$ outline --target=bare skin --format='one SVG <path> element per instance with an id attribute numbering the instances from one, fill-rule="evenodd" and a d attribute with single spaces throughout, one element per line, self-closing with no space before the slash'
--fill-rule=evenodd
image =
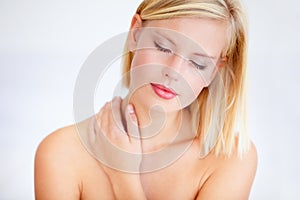
<path id="1" fill-rule="evenodd" d="M 231 199 L 247 199 L 249 194 L 255 173 L 257 164 L 256 151 L 253 145 L 248 153 L 244 157 L 241 161 L 236 152 L 229 158 L 221 156 L 217 157 L 213 154 L 209 154 L 204 160 L 197 157 L 199 150 L 198 140 L 196 138 L 188 150 L 175 162 L 171 165 L 160 170 L 149 173 L 137 174 L 124 173 L 108 168 L 88 153 L 80 140 L 77 127 L 74 125 L 56 131 L 48 136 L 40 145 L 36 154 L 35 171 L 35 183 L 36 199 L 142 199 Z M 86 130 L 86 134 L 88 134 L 91 118 L 80 123 L 81 131 Z"/>
<path id="2" fill-rule="evenodd" d="M 175 100 L 163 100 L 156 95 L 149 84 L 137 89 L 126 104 L 121 104 L 119 99 L 113 99 L 114 107 L 109 102 L 98 112 L 96 121 L 92 118 L 71 126 L 60 129 L 49 135 L 40 145 L 37 151 L 35 163 L 35 189 L 36 199 L 132 199 L 206 199 L 239 200 L 248 198 L 256 170 L 257 162 L 257 155 L 253 143 L 249 152 L 245 154 L 242 160 L 238 156 L 236 146 L 230 157 L 216 156 L 212 153 L 208 154 L 203 160 L 198 157 L 200 150 L 198 138 L 183 137 L 191 130 L 186 130 L 178 144 L 183 144 L 188 141 L 192 144 L 175 162 L 160 169 L 147 173 L 128 173 L 109 168 L 96 158 L 101 154 L 107 159 L 117 157 L 121 164 L 129 164 L 133 171 L 139 170 L 141 166 L 151 164 L 151 162 L 143 163 L 143 159 L 126 160 L 127 158 L 110 152 L 103 142 L 103 137 L 108 138 L 111 143 L 126 151 L 140 154 L 168 146 L 175 149 L 177 145 L 171 146 L 170 142 L 176 132 L 172 131 L 176 124 L 181 124 L 178 117 L 182 115 L 184 120 L 183 124 L 189 127 L 190 117 Z M 172 70 L 180 74 L 190 87 L 194 94 L 184 103 L 189 104 L 198 96 L 204 86 L 201 79 L 193 69 L 194 57 L 193 45 L 186 49 L 187 43 L 170 44 L 160 37 L 159 44 L 166 48 L 176 49 L 185 55 L 187 59 L 168 52 L 159 50 L 155 51 L 148 49 L 135 52 L 135 56 L 132 63 L 132 69 L 151 63 L 168 66 L 167 78 L 173 83 L 180 80 Z M 160 20 L 147 23 L 145 26 L 167 28 L 175 32 L 181 33 L 192 39 L 205 50 L 210 56 L 214 57 L 212 62 L 221 67 L 219 61 L 226 43 L 226 24 L 206 19 L 192 18 L 182 18 L 184 19 Z M 144 136 L 135 125 L 143 126 L 149 123 L 148 112 L 152 106 L 157 104 L 165 108 L 167 120 L 163 129 L 154 137 L 146 141 L 141 142 L 140 138 L 135 138 L 131 135 Z M 129 45 L 132 50 L 142 47 L 148 47 L 153 44 L 153 36 L 139 31 L 143 25 L 139 16 L 135 15 L 132 21 L 131 28 L 132 32 L 129 36 Z M 113 109 L 122 110 L 124 123 L 127 127 L 127 134 L 118 129 L 112 113 Z M 86 137 L 91 144 L 88 149 L 94 151 L 94 155 L 89 154 L 86 148 L 86 143 L 80 140 Z M 103 136 L 95 129 L 90 129 L 97 122 Z M 174 88 L 181 96 L 185 96 L 185 90 L 176 89 L 176 83 Z M 144 73 L 145 80 L 151 80 L 151 73 Z M 128 112 L 128 104 L 133 106 L 133 112 Z M 167 35 L 174 41 L 179 41 L 171 35 Z M 195 27 L 202 28 L 199 32 L 194 31 Z M 117 117 L 117 121 L 122 121 L 122 117 Z M 133 81 L 136 75 L 132 74 Z M 156 73 L 156 77 L 162 73 Z"/>

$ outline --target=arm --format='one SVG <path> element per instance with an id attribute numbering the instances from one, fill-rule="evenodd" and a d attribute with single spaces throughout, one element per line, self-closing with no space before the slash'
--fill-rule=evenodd
<path id="1" fill-rule="evenodd" d="M 116 199 L 124 199 L 141 200 L 145 200 L 147 199 L 144 192 L 141 182 L 139 174 L 129 174 L 122 172 L 116 172 L 115 170 L 114 175 L 110 176 L 111 182 L 112 180 L 112 185 L 115 195 Z"/>
<path id="2" fill-rule="evenodd" d="M 248 199 L 253 181 L 255 176 L 257 164 L 257 153 L 254 145 L 252 143 L 251 146 L 250 151 L 244 156 L 242 160 L 236 155 L 224 160 L 213 174 L 206 181 L 199 191 L 197 198 L 197 200 L 203 200 L 201 199 L 210 200 L 214 200 L 218 199 L 227 200 L 244 200 Z"/>
<path id="3" fill-rule="evenodd" d="M 63 134 L 62 135 L 63 131 L 57 131 L 57 132 L 50 134 L 39 146 L 36 153 L 35 162 L 35 171 L 34 175 L 35 181 L 35 198 L 38 200 L 57 199 L 61 200 L 66 199 L 70 200 L 74 199 L 80 199 L 80 191 L 79 182 L 76 173 L 74 169 L 74 157 L 70 154 L 65 152 L 72 152 L 72 146 L 65 136 L 67 134 Z"/>
<path id="4" fill-rule="evenodd" d="M 112 101 L 107 103 L 96 116 L 96 119 L 92 120 L 90 126 L 88 134 L 89 135 L 84 137 L 87 139 L 86 146 L 93 155 L 102 163 L 106 163 L 103 169 L 109 178 L 115 195 L 116 199 L 137 199 L 141 200 L 146 199 L 141 182 L 139 171 L 142 158 L 141 140 L 138 125 L 138 121 L 133 106 L 127 106 L 125 113 L 125 117 L 127 130 L 126 131 L 122 124 L 121 109 L 121 98 L 116 98 Z"/>

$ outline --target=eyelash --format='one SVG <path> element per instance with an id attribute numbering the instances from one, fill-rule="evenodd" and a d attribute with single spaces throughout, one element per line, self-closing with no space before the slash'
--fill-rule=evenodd
<path id="1" fill-rule="evenodd" d="M 160 51 L 166 53 L 170 54 L 173 53 L 172 50 L 165 48 L 161 46 L 156 42 L 154 42 L 155 47 Z M 204 70 L 206 67 L 207 66 L 201 65 L 192 60 L 188 61 L 193 65 L 199 70 Z"/>
<path id="2" fill-rule="evenodd" d="M 167 49 L 161 46 L 156 42 L 154 42 L 155 47 L 160 51 L 161 51 L 165 53 L 171 53 L 169 54 L 173 53 L 172 50 L 168 49 Z"/>
<path id="3" fill-rule="evenodd" d="M 206 66 L 205 65 L 201 65 L 191 60 L 190 61 L 197 69 L 201 70 L 205 70 L 206 68 Z"/>

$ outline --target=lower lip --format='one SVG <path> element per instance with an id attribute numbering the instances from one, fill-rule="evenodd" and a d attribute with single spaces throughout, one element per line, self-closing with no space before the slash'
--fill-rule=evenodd
<path id="1" fill-rule="evenodd" d="M 167 100 L 169 100 L 175 97 L 177 95 L 175 94 L 171 91 L 170 91 L 167 89 L 165 89 L 155 84 L 151 84 L 152 88 L 157 95 L 161 98 Z"/>

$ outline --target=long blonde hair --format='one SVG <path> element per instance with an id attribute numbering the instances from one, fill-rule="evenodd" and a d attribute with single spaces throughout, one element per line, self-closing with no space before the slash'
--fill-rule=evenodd
<path id="1" fill-rule="evenodd" d="M 249 149 L 249 140 L 247 130 L 247 122 L 246 118 L 247 114 L 246 105 L 246 71 L 247 37 L 247 22 L 241 4 L 239 0 L 144 0 L 137 9 L 136 13 L 140 15 L 142 21 L 168 19 L 176 17 L 194 17 L 207 18 L 224 21 L 228 23 L 228 40 L 227 47 L 224 51 L 227 58 L 226 65 L 219 70 L 220 80 L 213 80 L 214 91 L 220 99 L 211 99 L 209 93 L 209 88 L 204 88 L 197 98 L 197 102 L 192 104 L 190 108 L 194 115 L 194 121 L 197 127 L 197 134 L 202 144 L 202 157 L 212 151 L 217 155 L 223 155 L 230 156 L 238 141 L 238 150 L 240 156 Z M 134 55 L 125 48 L 125 53 L 123 59 L 123 73 L 127 75 Z M 125 85 L 129 86 L 129 76 L 125 81 Z M 235 138 L 238 130 L 238 140 Z M 220 103 L 221 99 L 225 104 Z M 222 83 L 223 87 L 219 87 Z"/>

